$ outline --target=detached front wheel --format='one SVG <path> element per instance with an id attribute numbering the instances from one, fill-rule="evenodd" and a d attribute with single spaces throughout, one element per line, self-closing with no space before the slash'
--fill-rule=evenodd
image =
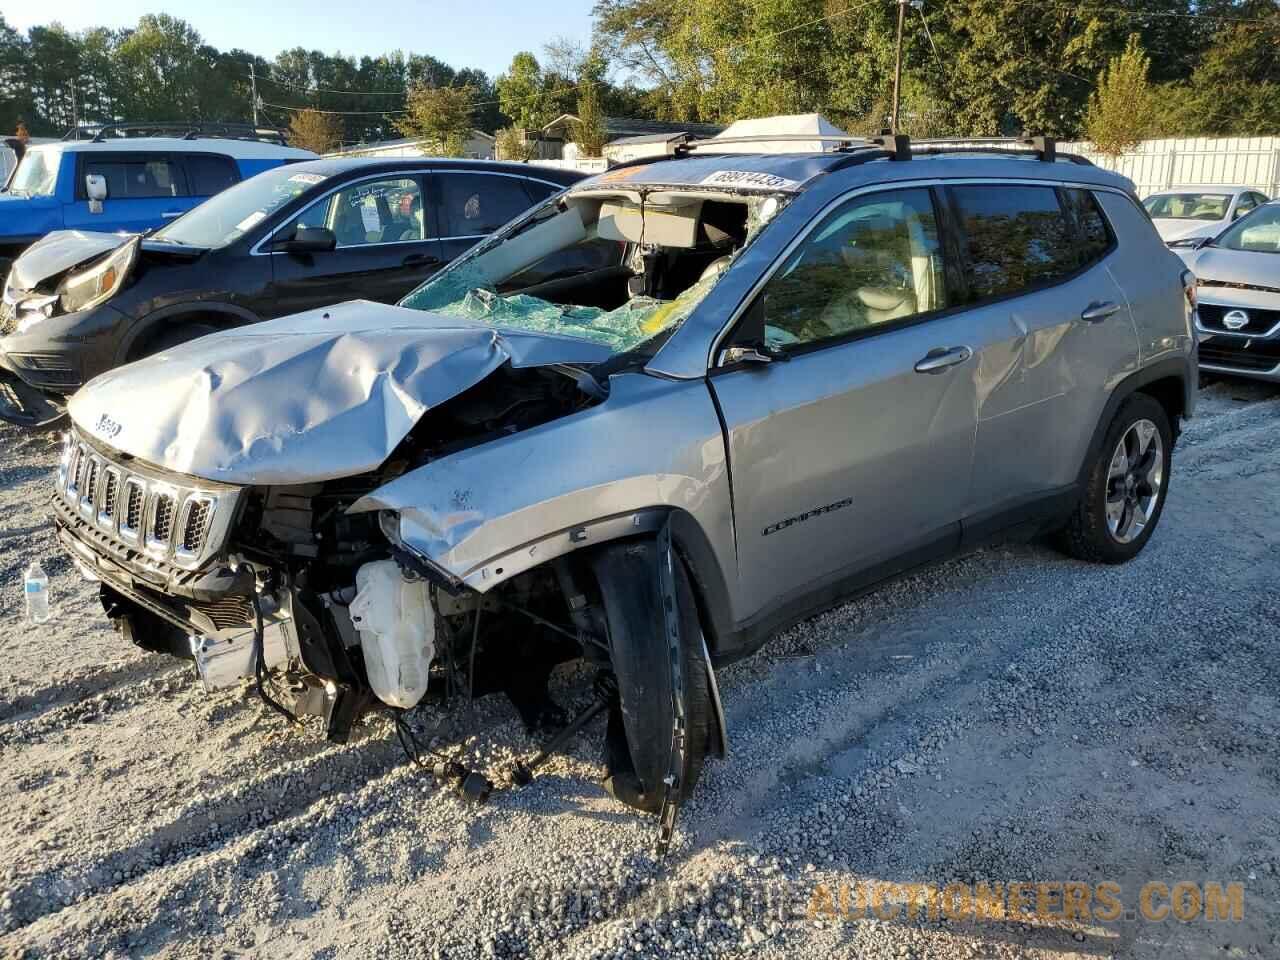
<path id="1" fill-rule="evenodd" d="M 606 789 L 617 801 L 645 812 L 658 812 L 666 801 L 678 804 L 688 798 L 697 782 L 718 727 L 696 604 L 688 573 L 679 557 L 661 548 L 658 540 L 646 538 L 604 547 L 592 560 L 606 616 L 612 662 L 619 689 L 618 704 L 610 711 L 605 745 Z"/>
<path id="2" fill-rule="evenodd" d="M 1081 501 L 1058 537 L 1061 547 L 1069 554 L 1083 560 L 1115 564 L 1129 561 L 1143 549 L 1159 521 L 1167 494 L 1173 441 L 1172 430 L 1166 411 L 1153 397 L 1137 393 L 1121 403 L 1092 466 Z"/>

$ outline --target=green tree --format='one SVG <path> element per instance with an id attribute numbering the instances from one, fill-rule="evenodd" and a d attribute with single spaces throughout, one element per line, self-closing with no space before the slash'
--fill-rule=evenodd
<path id="1" fill-rule="evenodd" d="M 289 121 L 288 142 L 292 146 L 311 151 L 318 154 L 324 154 L 335 150 L 342 143 L 343 127 L 339 118 L 307 107 L 294 113 Z"/>
<path id="2" fill-rule="evenodd" d="M 536 57 L 528 51 L 515 54 L 506 73 L 498 77 L 495 85 L 502 112 L 512 121 L 515 127 L 534 134 L 558 115 L 554 96 L 550 95 L 546 78 Z"/>
<path id="3" fill-rule="evenodd" d="M 582 156 L 599 158 L 608 139 L 606 120 L 603 108 L 603 95 L 605 65 L 602 57 L 594 52 L 579 64 L 577 76 L 577 120 L 575 138 Z"/>
<path id="4" fill-rule="evenodd" d="M 532 155 L 532 144 L 525 139 L 522 130 L 509 126 L 497 130 L 495 134 L 495 159 L 522 162 L 529 160 Z"/>
<path id="5" fill-rule="evenodd" d="M 28 75 L 26 70 L 29 59 L 28 41 L 7 23 L 0 13 L 0 130 L 7 132 L 15 130 L 20 122 L 34 123 L 34 105 L 32 101 Z"/>
<path id="6" fill-rule="evenodd" d="M 431 87 L 420 85 L 411 88 L 406 102 L 408 111 L 396 123 L 396 127 L 404 136 L 416 139 L 425 139 L 436 145 L 436 151 L 442 156 L 461 156 L 473 128 L 472 114 L 474 110 L 475 92 L 472 87 Z"/>
<path id="7" fill-rule="evenodd" d="M 1153 90 L 1148 78 L 1150 62 L 1142 47 L 1138 36 L 1134 34 L 1129 37 L 1123 52 L 1112 59 L 1099 75 L 1096 89 L 1090 97 L 1084 123 L 1086 135 L 1102 153 L 1118 156 L 1132 149 L 1152 133 L 1155 120 Z"/>
<path id="8" fill-rule="evenodd" d="M 128 119 L 163 120 L 207 119 L 199 95 L 206 74 L 211 69 L 199 33 L 185 21 L 163 14 L 141 16 L 137 27 L 119 44 L 116 57 L 121 73 Z"/>

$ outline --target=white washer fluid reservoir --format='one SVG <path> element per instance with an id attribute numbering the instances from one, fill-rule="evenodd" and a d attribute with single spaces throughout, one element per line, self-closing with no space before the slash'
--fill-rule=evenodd
<path id="1" fill-rule="evenodd" d="M 391 706 L 406 708 L 416 705 L 427 691 L 430 665 L 435 655 L 435 614 L 430 602 L 429 585 L 425 580 L 408 580 L 396 562 L 388 560 L 364 564 L 356 573 L 357 594 L 349 607 L 349 615 L 358 632 L 370 683 L 378 698 Z"/>

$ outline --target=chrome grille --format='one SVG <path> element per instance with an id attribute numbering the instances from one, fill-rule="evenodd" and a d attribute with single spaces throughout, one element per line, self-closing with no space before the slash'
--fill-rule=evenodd
<path id="1" fill-rule="evenodd" d="M 198 553 L 202 545 L 205 534 L 209 527 L 215 504 L 211 498 L 189 498 L 180 525 L 181 534 L 177 548 L 178 552 L 186 554 Z"/>
<path id="2" fill-rule="evenodd" d="M 170 561 L 185 569 L 194 569 L 222 549 L 240 491 L 219 484 L 197 487 L 182 479 L 140 465 L 113 463 L 109 453 L 101 453 L 74 434 L 68 434 L 58 472 L 59 496 L 97 528 L 133 550 L 144 550 L 149 557 Z"/>
<path id="3" fill-rule="evenodd" d="M 93 516 L 94 510 L 94 500 L 99 472 L 101 468 L 101 459 L 95 456 L 88 456 L 86 460 L 86 465 L 83 471 L 83 483 L 79 491 L 79 501 L 80 509 L 87 515 Z"/>
<path id="4" fill-rule="evenodd" d="M 166 552 L 171 545 L 176 496 L 173 492 L 165 490 L 155 490 L 151 498 L 151 513 L 148 524 L 147 543 L 148 549 L 158 552 Z"/>
<path id="5" fill-rule="evenodd" d="M 140 532 L 142 524 L 143 511 L 145 504 L 145 485 L 136 478 L 130 477 L 125 482 L 127 496 L 125 514 L 120 521 L 120 529 L 122 534 L 127 534 L 127 539 L 136 540 Z"/>
<path id="6" fill-rule="evenodd" d="M 119 471 L 114 468 L 106 468 L 101 481 L 102 487 L 97 502 L 97 521 L 101 525 L 110 527 L 114 520 L 117 503 L 120 478 Z"/>

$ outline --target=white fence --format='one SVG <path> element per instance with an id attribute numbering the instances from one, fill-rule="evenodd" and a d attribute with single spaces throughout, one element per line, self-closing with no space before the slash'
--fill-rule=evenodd
<path id="1" fill-rule="evenodd" d="M 1181 186 L 1218 184 L 1250 186 L 1272 197 L 1280 196 L 1280 137 L 1212 138 L 1165 139 L 1145 141 L 1134 151 L 1115 157 L 1097 152 L 1089 142 L 1061 142 L 1058 146 L 1061 151 L 1083 155 L 1098 166 L 1120 173 L 1133 181 L 1140 197 Z"/>
<path id="2" fill-rule="evenodd" d="M 533 159 L 529 161 L 532 165 L 551 167 L 562 169 L 575 170 L 590 174 L 601 173 L 608 169 L 609 163 L 605 158 L 595 158 L 577 157 L 575 158 L 547 159 Z"/>

